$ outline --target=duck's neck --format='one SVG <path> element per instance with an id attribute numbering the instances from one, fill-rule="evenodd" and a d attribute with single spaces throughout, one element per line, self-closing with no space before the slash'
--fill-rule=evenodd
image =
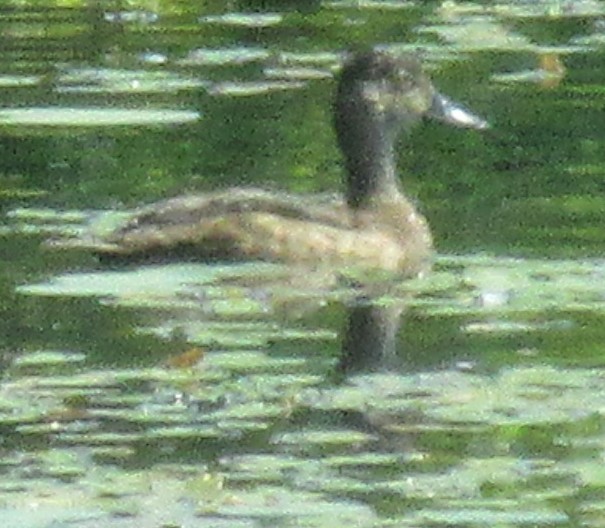
<path id="1" fill-rule="evenodd" d="M 354 98 L 337 103 L 335 126 L 339 144 L 345 158 L 346 176 L 346 197 L 348 205 L 353 209 L 362 209 L 370 206 L 374 198 L 396 198 L 400 193 L 397 181 L 394 148 L 398 128 L 398 124 L 389 120 L 384 114 L 376 112 L 375 108 L 361 100 Z"/>

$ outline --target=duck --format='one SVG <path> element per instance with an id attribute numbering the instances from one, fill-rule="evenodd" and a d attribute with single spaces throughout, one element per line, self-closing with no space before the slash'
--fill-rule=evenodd
<path id="1" fill-rule="evenodd" d="M 489 126 L 486 121 L 437 91 L 414 54 L 397 55 L 383 50 L 372 49 L 351 54 L 345 61 L 338 77 L 333 106 L 333 126 L 344 163 L 344 195 L 340 197 L 290 194 L 254 188 L 239 188 L 170 198 L 132 210 L 115 229 L 101 235 L 90 229 L 77 237 L 49 241 L 48 246 L 55 248 L 87 248 L 103 258 L 124 260 L 189 258 L 227 261 L 256 260 L 333 269 L 377 270 L 401 274 L 408 277 L 421 275 L 429 269 L 433 250 L 433 241 L 427 220 L 404 193 L 397 174 L 395 148 L 399 134 L 410 130 L 423 119 L 435 119 L 458 127 L 484 129 Z"/>

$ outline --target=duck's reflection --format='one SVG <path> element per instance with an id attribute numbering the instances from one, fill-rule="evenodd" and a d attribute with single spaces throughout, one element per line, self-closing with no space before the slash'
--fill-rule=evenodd
<path id="1" fill-rule="evenodd" d="M 361 297 L 349 304 L 347 311 L 347 319 L 344 326 L 342 336 L 342 349 L 338 369 L 341 374 L 348 374 L 363 371 L 388 370 L 395 369 L 401 366 L 401 360 L 397 353 L 397 336 L 404 307 L 404 301 L 393 302 L 386 305 L 378 304 L 375 299 Z"/>

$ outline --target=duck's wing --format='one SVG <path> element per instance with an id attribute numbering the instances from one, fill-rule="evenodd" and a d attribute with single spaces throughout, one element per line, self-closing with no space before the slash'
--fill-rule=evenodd
<path id="1" fill-rule="evenodd" d="M 340 225 L 347 220 L 341 198 L 334 195 L 316 196 L 307 196 L 284 193 L 278 193 L 256 188 L 240 188 L 199 195 L 184 195 L 145 206 L 135 211 L 132 216 L 114 235 L 119 237 L 122 233 L 151 226 L 156 229 L 174 226 L 196 225 L 207 220 L 214 219 L 230 215 L 240 215 L 254 213 L 264 213 L 303 221 L 316 222 Z"/>
<path id="2" fill-rule="evenodd" d="M 198 196 L 181 197 L 143 208 L 120 229 L 105 238 L 104 245 L 98 247 L 97 253 L 124 258 L 128 261 L 161 261 L 187 258 L 231 260 L 260 260 L 333 269 L 353 268 L 398 271 L 404 266 L 414 272 L 425 266 L 426 252 L 410 251 L 410 244 L 403 244 L 397 234 L 376 224 L 372 214 L 367 221 L 351 214 L 343 200 L 326 197 L 304 197 L 251 189 L 245 189 Z"/>
<path id="3" fill-rule="evenodd" d="M 305 196 L 267 191 L 261 189 L 247 188 L 230 190 L 198 195 L 186 195 L 165 200 L 136 209 L 111 230 L 99 229 L 95 221 L 81 234 L 75 237 L 61 237 L 47 241 L 46 246 L 55 249 L 83 249 L 106 255 L 146 255 L 171 258 L 171 252 L 181 257 L 182 250 L 201 257 L 238 258 L 255 257 L 273 259 L 273 242 L 267 234 L 266 222 L 270 220 L 272 232 L 292 224 L 318 227 L 323 226 L 339 229 L 347 228 L 351 220 L 342 199 L 336 196 Z"/>
<path id="4" fill-rule="evenodd" d="M 426 267 L 430 241 L 424 241 L 419 251 L 414 245 L 415 235 L 405 244 L 392 229 L 382 229 L 380 224 L 376 224 L 372 211 L 367 212 L 370 218 L 352 215 L 343 199 L 333 196 L 300 196 L 253 189 L 238 189 L 202 195 L 182 196 L 146 206 L 132 212 L 118 227 L 102 233 L 93 225 L 81 235 L 51 241 L 47 244 L 54 248 L 74 248 L 87 250 L 99 255 L 109 262 L 137 263 L 142 262 L 161 262 L 186 259 L 261 260 L 337 270 L 346 268 L 375 269 L 390 271 L 409 270 L 415 274 Z"/>

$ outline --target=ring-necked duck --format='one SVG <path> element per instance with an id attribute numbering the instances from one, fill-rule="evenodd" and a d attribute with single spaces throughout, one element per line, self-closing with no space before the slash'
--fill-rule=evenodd
<path id="1" fill-rule="evenodd" d="M 403 273 L 408 276 L 418 275 L 429 266 L 432 247 L 431 235 L 425 219 L 402 192 L 396 173 L 394 147 L 397 134 L 403 129 L 408 129 L 423 117 L 432 117 L 459 126 L 483 129 L 487 123 L 438 93 L 414 56 L 396 56 L 379 50 L 354 54 L 344 65 L 338 84 L 334 106 L 334 125 L 346 170 L 344 199 L 323 200 L 313 196 L 301 196 L 241 188 L 205 194 L 173 198 L 135 210 L 126 222 L 111 233 L 100 238 L 92 234 L 76 239 L 68 239 L 51 242 L 55 247 L 87 247 L 102 255 L 125 257 L 195 255 L 201 258 L 254 259 L 340 268 L 378 269 Z"/>

